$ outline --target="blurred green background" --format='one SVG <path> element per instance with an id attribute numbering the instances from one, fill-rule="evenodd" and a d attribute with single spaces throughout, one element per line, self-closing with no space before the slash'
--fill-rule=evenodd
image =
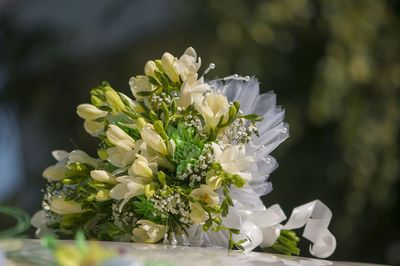
<path id="1" fill-rule="evenodd" d="M 281 165 L 271 177 L 275 190 L 264 198 L 267 205 L 279 203 L 288 214 L 296 206 L 317 198 L 326 203 L 334 212 L 331 230 L 337 237 L 338 247 L 331 260 L 352 260 L 400 265 L 400 184 L 399 180 L 400 104 L 400 2 L 395 0 L 333 0 L 329 1 L 295 0 L 240 1 L 236 0 L 203 1 L 165 0 L 141 1 L 114 0 L 24 1 L 1 0 L 0 8 L 0 203 L 22 207 L 31 213 L 40 208 L 41 190 L 46 185 L 41 173 L 46 166 L 54 163 L 50 153 L 54 149 L 72 150 L 77 147 L 95 153 L 96 141 L 84 132 L 81 120 L 75 114 L 75 105 L 89 101 L 89 89 L 104 80 L 110 81 L 114 88 L 129 93 L 128 78 L 143 72 L 144 63 L 148 60 L 160 57 L 165 50 L 179 56 L 189 46 L 193 46 L 202 58 L 205 66 L 212 62 L 218 67 L 207 77 L 223 77 L 234 73 L 258 76 L 263 91 L 274 90 L 278 95 L 278 103 L 286 108 L 286 119 L 291 127 L 291 137 L 273 153 Z M 303 255 L 308 255 L 307 241 L 303 241 Z M 0 228 L 6 225 L 4 218 L 0 223 Z"/>

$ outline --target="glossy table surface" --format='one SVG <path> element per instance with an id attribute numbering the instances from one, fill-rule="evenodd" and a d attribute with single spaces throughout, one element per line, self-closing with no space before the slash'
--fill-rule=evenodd
<path id="1" fill-rule="evenodd" d="M 371 264 L 351 262 L 339 262 L 292 256 L 288 256 L 257 252 L 244 253 L 239 251 L 231 251 L 221 248 L 209 248 L 197 247 L 177 246 L 157 244 L 143 244 L 118 242 L 100 242 L 102 246 L 109 250 L 117 250 L 123 253 L 120 263 L 105 264 L 108 265 L 127 265 L 131 266 L 142 265 L 143 262 L 149 261 L 164 262 L 171 266 L 181 266 L 227 265 L 248 266 L 269 265 L 273 266 L 286 265 L 293 266 L 297 265 L 312 266 L 322 266 L 326 265 L 341 266 L 358 266 L 377 265 Z M 8 245 L 8 249 L 14 249 L 14 252 L 20 253 L 29 257 L 34 257 L 33 261 L 48 260 L 50 252 L 41 247 L 39 240 L 31 240 L 9 240 Z M 35 265 L 35 263 L 27 263 L 15 262 L 10 258 L 4 259 L 4 254 L 2 259 L 0 259 L 0 264 L 13 265 Z M 0 247 L 4 251 L 6 248 L 5 241 Z M 59 241 L 62 243 L 68 244 L 73 243 L 70 241 Z M 132 263 L 136 261 L 140 263 Z"/>

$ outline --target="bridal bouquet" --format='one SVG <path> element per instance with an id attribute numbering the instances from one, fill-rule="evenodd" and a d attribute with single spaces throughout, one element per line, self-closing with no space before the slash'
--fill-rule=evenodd
<path id="1" fill-rule="evenodd" d="M 283 122 L 284 110 L 276 105 L 276 95 L 271 92 L 260 95 L 258 81 L 254 78 L 235 75 L 207 82 L 203 76 L 216 66 L 211 63 L 201 77 L 198 72 L 202 62 L 193 48 L 189 48 L 178 58 L 165 52 L 161 59 L 146 62 L 143 75 L 132 77 L 129 82 L 134 99 L 113 89 L 106 81 L 91 90 L 91 102 L 77 106 L 77 113 L 84 121 L 84 130 L 99 140 L 96 159 L 79 149 L 69 152 L 57 150 L 52 153 L 57 163 L 44 170 L 43 175 L 49 182 L 43 199 L 43 209 L 34 216 L 32 222 L 38 229 L 38 236 L 50 232 L 64 238 L 70 238 L 80 229 L 91 239 L 205 246 L 235 247 L 248 251 L 258 246 L 269 247 L 286 254 L 299 254 L 297 243 L 299 239 L 292 230 L 305 226 L 303 236 L 312 242 L 311 253 L 319 257 L 327 257 L 335 250 L 336 240 L 327 228 L 332 215 L 329 209 L 320 201 L 311 202 L 296 208 L 285 226 L 280 223 L 287 218 L 277 204 L 267 209 L 259 198 L 273 189 L 267 179 L 277 165 L 276 160 L 268 154 L 288 137 L 288 125 Z"/>

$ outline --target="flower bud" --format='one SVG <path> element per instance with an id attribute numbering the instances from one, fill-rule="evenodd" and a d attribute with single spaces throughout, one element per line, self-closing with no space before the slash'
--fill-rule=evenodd
<path id="1" fill-rule="evenodd" d="M 44 170 L 42 175 L 49 181 L 59 181 L 65 178 L 65 174 L 67 170 L 67 166 L 66 168 L 65 164 L 57 164 L 48 167 Z"/>
<path id="2" fill-rule="evenodd" d="M 149 178 L 150 177 L 152 177 L 153 173 L 152 169 L 149 166 L 148 162 L 146 158 L 138 154 L 136 154 L 137 159 L 134 161 L 131 168 L 133 173 L 136 175 Z"/>
<path id="3" fill-rule="evenodd" d="M 108 112 L 100 110 L 95 106 L 91 104 L 79 104 L 77 108 L 77 114 L 82 118 L 88 120 L 94 120 L 107 116 Z"/>
<path id="4" fill-rule="evenodd" d="M 108 160 L 108 156 L 107 149 L 98 149 L 97 152 L 98 157 L 103 160 Z"/>
<path id="5" fill-rule="evenodd" d="M 167 231 L 167 226 L 153 223 L 153 222 L 146 220 L 141 220 L 136 223 L 140 226 L 133 229 L 132 234 L 133 234 L 132 238 L 134 242 L 145 243 L 156 243 L 162 239 L 164 235 Z"/>
<path id="6" fill-rule="evenodd" d="M 147 123 L 144 118 L 138 118 L 136 122 L 136 125 L 139 131 L 143 130 L 142 129 Z"/>
<path id="7" fill-rule="evenodd" d="M 100 98 L 94 95 L 92 95 L 91 98 L 91 102 L 94 106 L 99 107 L 103 105 L 104 103 Z"/>
<path id="8" fill-rule="evenodd" d="M 221 187 L 222 183 L 222 178 L 217 175 L 216 175 L 214 171 L 209 171 L 207 174 L 206 179 L 206 183 L 211 189 L 216 190 Z"/>
<path id="9" fill-rule="evenodd" d="M 58 214 L 64 215 L 67 214 L 72 214 L 81 213 L 85 211 L 81 208 L 81 204 L 77 202 L 73 201 L 68 201 L 63 197 L 59 197 L 55 198 L 52 198 L 49 202 L 49 204 L 50 210 Z"/>
<path id="10" fill-rule="evenodd" d="M 152 197 L 153 197 L 154 193 L 155 195 L 155 191 L 154 187 L 150 184 L 146 184 L 144 187 L 145 194 L 148 199 Z"/>
<path id="11" fill-rule="evenodd" d="M 174 67 L 174 64 L 177 59 L 172 55 L 169 53 L 164 53 L 161 60 L 161 64 L 164 71 L 170 79 L 171 81 L 175 83 L 179 82 L 179 76 Z"/>
<path id="12" fill-rule="evenodd" d="M 114 176 L 110 173 L 104 170 L 94 170 L 90 172 L 91 178 L 99 182 L 110 183 L 110 184 L 114 184 L 119 183 L 116 181 L 116 177 Z"/>
<path id="13" fill-rule="evenodd" d="M 124 131 L 122 129 L 115 125 L 109 125 L 109 127 L 106 132 L 107 139 L 108 139 L 111 144 L 125 148 L 127 150 L 133 149 L 135 146 L 135 140 L 131 137 Z"/>
<path id="14" fill-rule="evenodd" d="M 137 77 L 132 77 L 129 81 L 129 86 L 130 84 L 131 91 L 134 96 L 136 100 L 142 100 L 146 98 L 147 97 L 140 94 L 144 92 L 149 93 L 151 92 L 153 87 L 149 80 L 147 76 L 135 76 Z"/>
<path id="15" fill-rule="evenodd" d="M 171 138 L 168 142 L 167 140 L 167 145 L 168 153 L 173 156 L 175 152 L 176 148 L 176 144 L 175 143 Z"/>
<path id="16" fill-rule="evenodd" d="M 97 136 L 101 133 L 103 132 L 105 124 L 104 121 L 100 122 L 98 122 L 90 120 L 85 120 L 84 125 L 83 125 L 86 132 L 93 136 Z"/>
<path id="17" fill-rule="evenodd" d="M 106 189 L 102 189 L 98 191 L 95 197 L 96 200 L 99 201 L 105 201 L 111 199 L 110 192 L 110 191 Z"/>
<path id="18" fill-rule="evenodd" d="M 125 106 L 121 99 L 116 91 L 112 90 L 110 90 L 105 92 L 105 96 L 109 104 L 118 112 L 125 110 Z"/>
<path id="19" fill-rule="evenodd" d="M 164 141 L 159 134 L 158 135 L 154 129 L 153 125 L 147 123 L 142 129 L 140 133 L 143 140 L 146 144 L 156 151 L 164 155 L 168 155 L 168 151 L 166 145 Z"/>
<path id="20" fill-rule="evenodd" d="M 146 76 L 155 78 L 156 80 L 157 78 L 155 74 L 155 71 L 158 71 L 158 69 L 154 61 L 149 61 L 145 64 L 145 68 L 144 71 Z"/>

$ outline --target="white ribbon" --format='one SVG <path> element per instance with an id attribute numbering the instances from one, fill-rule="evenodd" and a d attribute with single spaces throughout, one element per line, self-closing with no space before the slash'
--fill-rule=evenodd
<path id="1" fill-rule="evenodd" d="M 247 211 L 247 218 L 241 226 L 239 235 L 234 236 L 235 241 L 243 239 L 247 239 L 243 246 L 246 251 L 250 251 L 258 246 L 265 247 L 272 246 L 278 239 L 281 230 L 285 230 L 297 229 L 305 226 L 302 236 L 312 242 L 310 246 L 310 253 L 314 256 L 320 258 L 325 258 L 330 256 L 334 251 L 336 247 L 336 239 L 328 229 L 329 224 L 332 217 L 332 213 L 328 207 L 319 200 L 315 200 L 306 204 L 296 207 L 292 212 L 291 216 L 285 225 L 280 224 L 287 218 L 278 204 L 273 205 L 265 210 L 260 210 L 255 212 Z"/>

